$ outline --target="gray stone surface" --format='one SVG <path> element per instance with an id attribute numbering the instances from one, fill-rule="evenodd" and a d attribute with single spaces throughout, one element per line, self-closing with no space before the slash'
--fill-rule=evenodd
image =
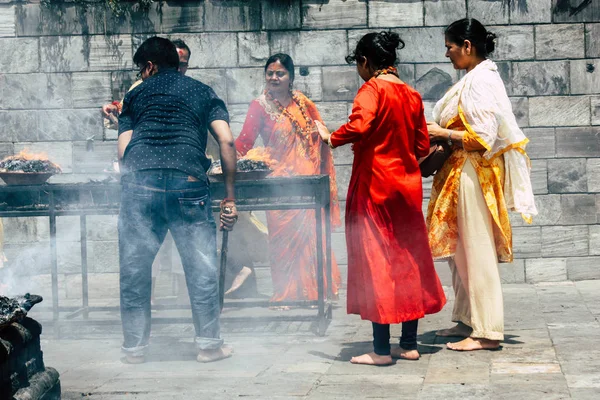
<path id="1" fill-rule="evenodd" d="M 35 140 L 38 131 L 36 115 L 29 111 L 2 111 L 0 114 L 0 141 L 5 142 L 12 142 L 16 140 Z"/>
<path id="2" fill-rule="evenodd" d="M 513 5 L 510 11 L 510 23 L 513 24 L 536 23 L 550 23 L 552 19 L 552 0 L 529 0 L 525 3 L 512 3 Z"/>
<path id="3" fill-rule="evenodd" d="M 529 101 L 529 106 L 530 124 L 532 127 L 541 126 L 582 126 L 589 125 L 590 121 L 590 101 L 589 97 L 583 96 L 573 96 L 569 97 L 563 96 L 547 96 L 543 97 L 532 97 Z"/>
<path id="4" fill-rule="evenodd" d="M 590 98 L 591 104 L 591 121 L 592 125 L 600 125 L 600 97 L 595 96 Z"/>
<path id="5" fill-rule="evenodd" d="M 62 110 L 45 110 L 36 112 L 37 117 L 38 135 L 36 140 L 45 141 L 64 141 L 85 140 L 93 136 L 97 140 L 101 140 L 103 130 L 102 119 L 98 109 L 78 109 L 74 110 L 64 109 Z"/>
<path id="6" fill-rule="evenodd" d="M 546 226 L 541 228 L 542 257 L 555 257 L 588 256 L 589 237 L 588 226 Z"/>
<path id="7" fill-rule="evenodd" d="M 513 251 L 516 258 L 522 258 L 541 257 L 542 247 L 541 227 L 513 227 Z"/>
<path id="8" fill-rule="evenodd" d="M 458 74 L 451 64 L 447 63 L 442 64 L 416 64 L 415 81 L 415 88 L 421 95 L 424 100 L 440 100 L 446 92 L 458 79 Z"/>
<path id="9" fill-rule="evenodd" d="M 334 31 L 311 31 L 289 32 L 272 32 L 270 35 L 270 47 L 272 53 L 281 52 L 289 54 L 293 57 L 295 64 L 299 66 L 305 65 L 307 66 L 343 64 L 347 51 L 347 40 L 345 31 L 336 30 Z"/>
<path id="10" fill-rule="evenodd" d="M 423 2 L 416 0 L 370 0 L 368 3 L 368 11 L 369 19 L 368 24 L 369 28 L 390 27 L 423 26 Z"/>
<path id="11" fill-rule="evenodd" d="M 0 38 L 0 46 L 5 54 L 10 54 L 10 56 L 4 56 L 0 58 L 0 70 L 3 73 L 28 73 L 37 71 L 39 67 L 39 51 L 38 53 L 39 41 L 37 38 Z"/>
<path id="12" fill-rule="evenodd" d="M 14 5 L 4 7 L 0 7 L 0 37 L 14 37 L 16 34 L 15 9 Z"/>
<path id="13" fill-rule="evenodd" d="M 513 112 L 517 120 L 519 127 L 523 128 L 529 126 L 529 106 L 528 101 L 529 101 L 527 97 L 510 97 Z"/>
<path id="14" fill-rule="evenodd" d="M 99 273 L 119 273 L 119 258 L 118 243 L 117 239 L 112 241 L 95 241 L 91 242 L 91 251 L 94 256 L 90 258 L 90 272 Z"/>
<path id="15" fill-rule="evenodd" d="M 513 283 L 525 283 L 525 260 L 521 259 L 517 259 L 510 263 L 505 263 L 499 264 L 499 271 L 502 284 Z"/>
<path id="16" fill-rule="evenodd" d="M 265 63 L 270 55 L 269 49 L 268 34 L 265 32 L 245 32 L 241 33 L 238 33 L 238 57 L 240 66 L 264 66 Z"/>
<path id="17" fill-rule="evenodd" d="M 566 61 L 550 61 L 548 62 L 537 61 L 533 62 L 517 62 L 513 63 L 513 69 L 511 85 L 511 94 L 521 96 L 560 95 L 564 95 L 569 94 L 569 63 Z"/>
<path id="18" fill-rule="evenodd" d="M 595 58 L 600 57 L 600 42 L 594 39 L 600 36 L 600 23 L 593 24 L 585 24 L 585 57 Z"/>
<path id="19" fill-rule="evenodd" d="M 112 100 L 111 91 L 111 83 L 110 74 L 106 73 L 73 73 L 71 76 L 73 108 L 96 108 L 100 105 L 110 102 Z"/>
<path id="20" fill-rule="evenodd" d="M 501 0 L 468 0 L 468 15 L 470 18 L 474 18 L 478 20 L 483 24 L 487 26 L 488 25 L 507 24 L 509 21 L 509 13 L 508 9 Z M 497 33 L 495 30 L 491 32 Z"/>
<path id="21" fill-rule="evenodd" d="M 337 129 L 343 124 L 347 121 L 348 117 L 347 108 L 347 103 L 343 102 L 322 102 L 320 103 L 316 103 L 317 108 L 324 122 L 330 131 L 332 132 Z M 350 146 L 341 146 L 339 150 L 345 154 L 346 152 L 342 151 L 350 148 Z M 338 152 L 338 148 L 334 150 L 334 157 Z"/>
<path id="22" fill-rule="evenodd" d="M 531 163 L 532 166 L 531 171 L 531 180 L 533 191 L 535 195 L 544 194 L 548 194 L 548 168 L 546 160 L 532 160 Z"/>
<path id="23" fill-rule="evenodd" d="M 262 28 L 268 30 L 293 29 L 301 28 L 301 0 L 261 0 L 262 10 Z"/>
<path id="24" fill-rule="evenodd" d="M 535 27 L 536 59 L 553 59 L 576 58 L 580 58 L 584 57 L 585 51 L 584 28 L 583 24 L 554 24 L 550 25 L 539 25 Z"/>
<path id="25" fill-rule="evenodd" d="M 586 166 L 587 184 L 587 188 L 589 192 L 600 192 L 600 159 L 588 159 Z"/>
<path id="26" fill-rule="evenodd" d="M 91 4 L 86 7 L 81 7 L 75 4 L 58 3 L 54 2 L 51 6 L 47 6 L 39 4 L 17 4 L 16 9 L 17 36 L 60 35 L 93 34 L 100 34 L 104 33 L 105 8 L 100 5 Z"/>
<path id="27" fill-rule="evenodd" d="M 203 33 L 199 34 L 185 34 L 173 35 L 172 38 L 180 38 L 185 41 L 192 52 L 189 64 L 190 68 L 218 68 L 233 67 L 237 65 L 237 38 L 235 33 Z M 217 57 L 213 56 L 216 54 L 220 55 Z"/>
<path id="28" fill-rule="evenodd" d="M 600 257 L 577 257 L 567 259 L 567 268 L 568 278 L 573 281 L 592 279 L 600 279 Z M 594 386 L 598 387 L 596 383 Z M 582 386 L 586 386 L 584 383 Z"/>
<path id="29" fill-rule="evenodd" d="M 104 142 L 95 141 L 91 150 L 90 151 L 87 142 L 79 142 L 73 143 L 73 171 L 76 173 L 101 173 L 106 169 L 110 168 L 112 160 L 117 159 L 117 145 L 113 142 Z"/>
<path id="30" fill-rule="evenodd" d="M 587 191 L 587 181 L 585 168 L 586 164 L 584 159 L 560 159 L 558 160 L 548 160 L 549 173 L 548 180 L 549 193 L 581 193 Z"/>
<path id="31" fill-rule="evenodd" d="M 326 101 L 352 101 L 356 95 L 359 87 L 359 78 L 355 67 L 351 66 L 343 66 L 339 67 L 323 67 L 323 99 Z"/>
<path id="32" fill-rule="evenodd" d="M 131 35 L 110 35 L 100 36 L 96 35 L 91 37 L 88 44 L 89 48 L 89 55 L 88 62 L 90 71 L 130 70 L 134 69 L 132 58 L 133 51 L 131 43 Z"/>
<path id="33" fill-rule="evenodd" d="M 173 1 L 163 2 L 161 6 L 161 11 L 162 33 L 193 32 L 204 31 L 204 20 L 205 16 L 204 9 L 204 3 L 178 0 L 179 1 Z"/>
<path id="34" fill-rule="evenodd" d="M 261 5 L 259 1 L 243 2 L 238 1 L 230 2 L 219 0 L 206 0 L 204 3 L 204 24 L 206 31 L 248 31 L 259 30 L 261 27 Z"/>
<path id="35" fill-rule="evenodd" d="M 497 42 L 495 51 L 491 54 L 494 60 L 526 60 L 534 58 L 534 37 L 533 26 L 523 25 L 517 25 L 515 26 L 496 26 L 493 31 L 497 36 Z"/>
<path id="36" fill-rule="evenodd" d="M 557 157 L 600 157 L 600 128 L 594 127 L 589 127 L 585 128 L 556 128 L 556 137 Z"/>
<path id="37" fill-rule="evenodd" d="M 592 194 L 563 194 L 561 197 L 561 218 L 559 222 L 562 225 L 593 224 L 597 223 L 596 196 Z"/>
<path id="38" fill-rule="evenodd" d="M 89 67 L 90 45 L 90 38 L 79 36 L 49 36 L 40 38 L 40 70 L 47 72 L 68 72 L 87 71 Z"/>
<path id="39" fill-rule="evenodd" d="M 11 75 L 4 76 L 4 83 L 0 89 L 4 98 L 12 100 L 4 106 L 9 109 L 53 109 L 68 108 L 72 107 L 71 80 L 69 74 L 29 74 L 25 80 L 22 75 Z"/>
<path id="40" fill-rule="evenodd" d="M 553 8 L 554 6 L 553 22 L 600 22 L 600 9 L 595 2 L 583 3 L 579 3 L 576 1 L 571 0 L 568 2 L 560 2 L 560 0 L 552 0 Z"/>
<path id="41" fill-rule="evenodd" d="M 466 1 L 462 0 L 424 0 L 425 16 L 425 26 L 447 26 L 456 20 L 463 18 L 466 13 Z"/>
<path id="42" fill-rule="evenodd" d="M 296 68 L 294 83 L 294 88 L 300 91 L 313 101 L 319 101 L 323 100 L 323 70 L 319 67 L 302 67 L 302 70 L 306 72 L 308 75 L 302 76 L 301 68 Z"/>
<path id="43" fill-rule="evenodd" d="M 589 235 L 590 239 L 589 246 L 589 254 L 595 256 L 596 256 L 600 255 L 600 225 L 590 225 L 589 228 Z"/>
<path id="44" fill-rule="evenodd" d="M 526 149 L 528 156 L 533 159 L 548 158 L 552 158 L 556 157 L 556 151 L 555 128 L 524 128 L 524 133 L 529 140 Z"/>
<path id="45" fill-rule="evenodd" d="M 367 3 L 363 0 L 331 0 L 327 2 L 320 0 L 304 0 L 302 3 L 302 25 L 303 29 L 325 29 L 348 28 L 358 28 L 367 26 Z"/>
<path id="46" fill-rule="evenodd" d="M 572 94 L 595 94 L 600 93 L 600 59 L 588 59 L 584 60 L 572 60 L 570 63 L 571 91 Z"/>
<path id="47" fill-rule="evenodd" d="M 131 16 L 132 32 L 135 33 L 149 34 L 161 31 L 161 3 L 155 2 L 147 8 L 140 7 L 139 4 L 133 4 L 128 7 L 128 11 Z"/>
<path id="48" fill-rule="evenodd" d="M 218 96 L 226 102 L 228 101 L 227 92 L 227 82 L 225 69 L 193 69 L 187 71 L 186 75 L 198 80 L 212 88 Z"/>
<path id="49" fill-rule="evenodd" d="M 264 87 L 264 72 L 263 68 L 247 68 L 243 69 L 230 69 L 226 71 L 226 75 L 228 82 L 227 86 L 229 103 L 240 103 L 247 104 L 257 97 L 260 94 Z"/>

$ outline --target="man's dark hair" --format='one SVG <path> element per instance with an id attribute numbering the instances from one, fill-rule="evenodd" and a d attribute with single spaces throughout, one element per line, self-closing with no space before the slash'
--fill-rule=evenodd
<path id="1" fill-rule="evenodd" d="M 166 69 L 173 68 L 177 69 L 179 66 L 179 57 L 175 45 L 167 39 L 154 36 L 143 42 L 141 46 L 137 50 L 133 58 L 134 64 L 141 67 L 150 62 L 157 65 L 158 69 Z"/>
<path id="2" fill-rule="evenodd" d="M 183 40 L 179 39 L 176 39 L 171 42 L 179 49 L 183 49 L 187 51 L 188 52 L 188 56 L 191 57 L 191 51 L 190 49 Z"/>

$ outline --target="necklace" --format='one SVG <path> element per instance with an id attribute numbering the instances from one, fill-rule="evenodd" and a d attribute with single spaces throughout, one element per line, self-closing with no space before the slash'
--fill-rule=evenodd
<path id="1" fill-rule="evenodd" d="M 395 77 L 399 77 L 398 73 L 397 68 L 396 68 L 392 66 L 388 66 L 390 67 L 380 69 L 376 71 L 375 72 L 373 77 L 375 78 L 381 75 L 391 74 L 397 76 Z"/>

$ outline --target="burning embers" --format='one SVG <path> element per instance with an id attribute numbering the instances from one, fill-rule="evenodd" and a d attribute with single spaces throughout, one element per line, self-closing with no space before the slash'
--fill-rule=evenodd
<path id="1" fill-rule="evenodd" d="M 259 147 L 251 149 L 243 158 L 238 159 L 236 168 L 238 180 L 244 173 L 259 172 L 265 176 L 273 170 L 277 163 L 278 162 L 271 157 L 271 152 L 270 148 Z M 213 163 L 210 171 L 210 175 L 217 175 L 222 174 L 222 169 L 220 160 Z"/>
<path id="2" fill-rule="evenodd" d="M 42 173 L 57 174 L 62 172 L 61 168 L 56 164 L 50 161 L 45 153 L 33 154 L 35 153 L 28 153 L 25 149 L 16 155 L 7 157 L 0 161 L 0 172 L 35 173 Z"/>

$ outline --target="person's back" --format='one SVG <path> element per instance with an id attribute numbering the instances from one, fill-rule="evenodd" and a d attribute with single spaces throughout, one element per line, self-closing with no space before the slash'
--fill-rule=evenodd
<path id="1" fill-rule="evenodd" d="M 219 99 L 211 88 L 198 81 L 182 75 L 176 69 L 166 69 L 153 75 L 126 95 L 120 120 L 132 125 L 121 129 L 133 128 L 132 138 L 125 152 L 124 161 L 127 171 L 135 171 L 151 169 L 176 169 L 198 178 L 205 179 L 210 162 L 206 156 L 206 149 L 209 123 L 217 119 L 228 120 L 225 104 Z"/>

